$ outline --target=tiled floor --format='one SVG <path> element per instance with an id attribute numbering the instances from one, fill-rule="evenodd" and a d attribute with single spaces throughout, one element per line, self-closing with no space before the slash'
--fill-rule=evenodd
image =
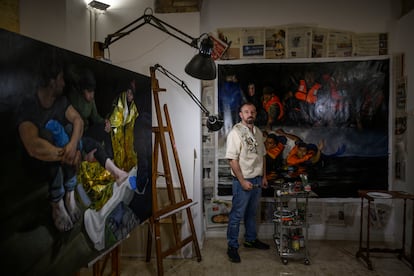
<path id="1" fill-rule="evenodd" d="M 208 238 L 204 243 L 201 251 L 202 261 L 198 263 L 195 257 L 191 259 L 169 258 L 163 260 L 164 275 L 177 275 L 181 276 L 192 275 L 196 276 L 209 275 L 236 275 L 241 276 L 246 275 L 250 276 L 269 275 L 285 276 L 289 275 L 318 275 L 330 275 L 334 276 L 343 275 L 349 276 L 360 275 L 372 275 L 383 276 L 394 275 L 403 276 L 414 275 L 414 270 L 405 262 L 398 259 L 395 253 L 371 253 L 372 257 L 373 271 L 368 270 L 365 262 L 355 257 L 358 247 L 358 242 L 350 241 L 317 241 L 312 240 L 308 242 L 310 265 L 305 265 L 302 259 L 297 260 L 289 259 L 288 264 L 283 265 L 274 247 L 273 241 L 265 241 L 272 245 L 270 250 L 262 250 L 248 249 L 241 247 L 239 251 L 242 261 L 237 264 L 229 262 L 226 253 L 226 242 L 224 238 Z M 143 258 L 133 258 L 121 257 L 121 276 L 146 275 L 157 275 L 155 257 L 147 264 Z M 81 276 L 93 275 L 90 268 L 81 270 Z"/>

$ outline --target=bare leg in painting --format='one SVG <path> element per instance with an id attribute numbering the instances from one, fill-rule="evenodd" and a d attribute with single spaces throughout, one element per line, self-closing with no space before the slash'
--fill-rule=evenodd
<path id="1" fill-rule="evenodd" d="M 91 162 L 98 160 L 98 161 L 106 170 L 110 172 L 110 174 L 114 177 L 117 184 L 120 185 L 128 178 L 129 174 L 125 171 L 120 168 L 115 164 L 113 160 L 108 157 L 108 156 L 101 147 L 97 147 L 87 152 L 87 153 L 84 158 L 86 161 Z"/>
<path id="2" fill-rule="evenodd" d="M 129 174 L 123 170 L 117 167 L 112 160 L 108 158 L 105 163 L 105 169 L 106 169 L 110 172 L 112 176 L 114 176 L 116 182 L 118 186 L 122 184 L 128 178 Z"/>
<path id="3" fill-rule="evenodd" d="M 65 203 L 66 209 L 71 219 L 72 223 L 76 223 L 81 217 L 81 211 L 78 207 L 75 199 L 74 192 L 75 191 L 70 191 L 65 193 Z"/>
<path id="4" fill-rule="evenodd" d="M 68 231 L 73 228 L 73 224 L 71 219 L 65 207 L 65 205 L 63 199 L 61 199 L 57 202 L 51 202 L 52 210 L 52 217 L 56 228 L 61 232 Z"/>

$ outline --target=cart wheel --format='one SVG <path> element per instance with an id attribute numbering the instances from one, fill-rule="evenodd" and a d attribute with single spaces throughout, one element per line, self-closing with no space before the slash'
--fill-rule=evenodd
<path id="1" fill-rule="evenodd" d="M 282 263 L 285 265 L 289 264 L 288 263 L 288 259 L 284 258 L 282 258 Z"/>
<path id="2" fill-rule="evenodd" d="M 310 265 L 310 261 L 307 259 L 305 259 L 304 262 L 305 265 Z"/>

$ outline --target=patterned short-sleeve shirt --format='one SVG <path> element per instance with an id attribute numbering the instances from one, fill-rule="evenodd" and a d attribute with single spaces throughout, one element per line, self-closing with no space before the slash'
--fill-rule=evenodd
<path id="1" fill-rule="evenodd" d="M 246 126 L 241 123 L 237 123 L 229 133 L 227 137 L 225 158 L 229 159 L 238 160 L 244 178 L 252 178 L 258 176 L 263 176 L 263 157 L 266 153 L 263 139 L 263 135 L 259 128 L 255 127 L 253 128 L 253 132 Z M 233 170 L 231 175 L 235 176 Z"/>

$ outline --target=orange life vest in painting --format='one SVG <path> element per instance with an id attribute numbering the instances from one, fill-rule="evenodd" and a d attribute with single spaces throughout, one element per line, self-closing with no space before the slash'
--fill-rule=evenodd
<path id="1" fill-rule="evenodd" d="M 287 165 L 290 166 L 295 166 L 299 165 L 304 162 L 311 159 L 315 152 L 310 150 L 301 158 L 297 156 L 298 147 L 296 144 L 291 150 L 288 155 L 286 161 Z"/>
<path id="2" fill-rule="evenodd" d="M 317 92 L 321 86 L 319 83 L 315 83 L 308 92 L 305 81 L 306 80 L 300 80 L 298 91 L 295 94 L 295 96 L 298 100 L 305 101 L 311 104 L 315 104 L 317 100 Z"/>
<path id="3" fill-rule="evenodd" d="M 278 96 L 273 96 L 270 100 L 264 103 L 263 102 L 263 106 L 266 112 L 268 113 L 271 106 L 275 104 L 279 106 L 280 113 L 279 114 L 277 118 L 277 120 L 281 120 L 283 118 L 284 114 L 284 109 L 282 104 Z"/>

